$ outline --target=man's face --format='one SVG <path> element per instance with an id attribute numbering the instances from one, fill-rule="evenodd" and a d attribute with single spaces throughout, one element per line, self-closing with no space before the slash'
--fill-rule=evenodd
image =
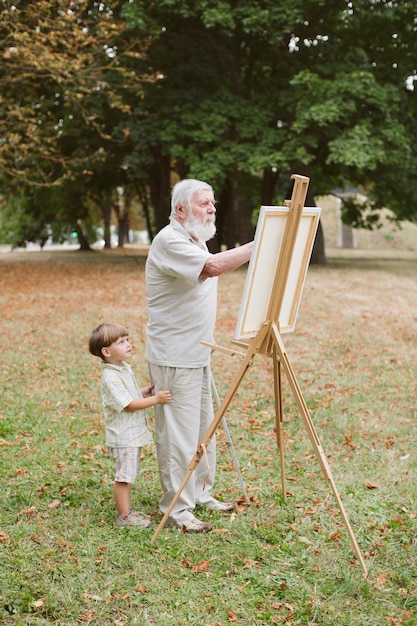
<path id="1" fill-rule="evenodd" d="M 216 232 L 215 221 L 216 210 L 214 196 L 212 190 L 201 190 L 193 195 L 190 205 L 190 208 L 185 217 L 183 225 L 188 232 L 195 238 L 204 242 L 214 237 Z"/>

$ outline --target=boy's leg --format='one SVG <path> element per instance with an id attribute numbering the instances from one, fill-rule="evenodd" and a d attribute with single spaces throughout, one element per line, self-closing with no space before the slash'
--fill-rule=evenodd
<path id="1" fill-rule="evenodd" d="M 139 472 L 140 462 L 140 448 L 109 448 L 107 453 L 115 459 L 115 471 L 114 494 L 117 512 L 116 524 L 119 526 L 135 526 L 148 527 L 151 523 L 150 518 L 136 511 L 132 511 L 131 504 L 131 486 Z"/>
<path id="2" fill-rule="evenodd" d="M 129 483 L 115 481 L 114 486 L 114 493 L 116 508 L 117 512 L 119 516 L 127 515 L 131 509 L 131 484 Z"/>

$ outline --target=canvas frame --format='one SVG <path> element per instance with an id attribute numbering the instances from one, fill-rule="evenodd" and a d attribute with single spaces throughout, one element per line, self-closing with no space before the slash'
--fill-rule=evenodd
<path id="1" fill-rule="evenodd" d="M 234 341 L 243 342 L 254 337 L 265 322 L 272 321 L 276 323 L 281 334 L 294 331 L 302 294 L 321 212 L 320 207 L 303 207 L 293 245 L 291 259 L 285 271 L 285 276 L 280 275 L 280 266 L 283 260 L 281 253 L 284 243 L 290 209 L 285 206 L 261 206 L 254 241 L 254 246 L 248 270 L 234 337 Z M 279 311 L 274 312 L 276 319 L 268 321 L 268 316 L 274 308 L 272 300 L 275 296 L 277 276 L 286 283 Z"/>

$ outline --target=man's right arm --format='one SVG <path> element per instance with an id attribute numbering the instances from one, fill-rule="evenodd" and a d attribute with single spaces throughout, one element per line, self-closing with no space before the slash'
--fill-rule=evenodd
<path id="1" fill-rule="evenodd" d="M 200 275 L 200 279 L 217 276 L 226 271 L 229 271 L 237 268 L 243 264 L 249 261 L 253 247 L 253 241 L 252 241 L 244 245 L 211 255 L 207 260 Z"/>

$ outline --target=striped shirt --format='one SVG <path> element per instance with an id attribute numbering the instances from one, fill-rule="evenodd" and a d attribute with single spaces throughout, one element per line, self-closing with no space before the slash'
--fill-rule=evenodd
<path id="1" fill-rule="evenodd" d="M 152 435 L 149 429 L 145 410 L 129 411 L 124 410 L 133 400 L 139 397 L 143 397 L 133 374 L 131 366 L 125 362 L 120 366 L 103 362 L 101 385 L 103 412 L 106 424 L 106 447 L 140 447 L 147 444 L 152 443 Z"/>

